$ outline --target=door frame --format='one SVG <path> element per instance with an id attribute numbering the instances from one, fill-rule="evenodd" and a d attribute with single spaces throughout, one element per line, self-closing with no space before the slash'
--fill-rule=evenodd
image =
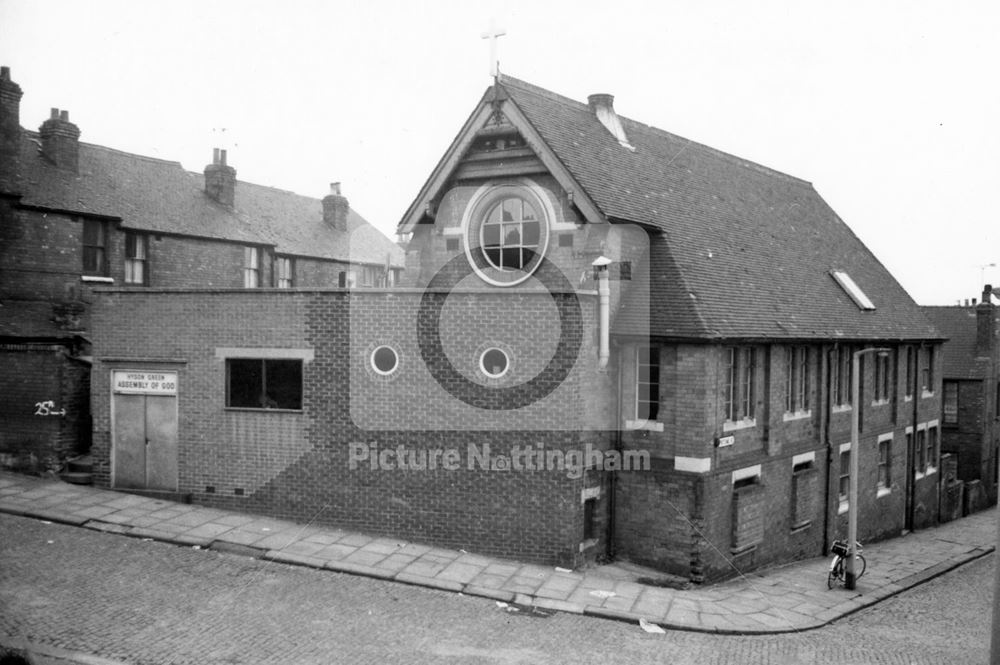
<path id="1" fill-rule="evenodd" d="M 138 394 L 148 398 L 150 396 L 173 396 L 173 415 L 176 426 L 175 455 L 179 456 L 180 430 L 179 407 L 179 393 L 180 369 L 141 369 L 125 367 L 112 367 L 108 373 L 109 389 L 109 410 L 111 419 L 109 424 L 110 452 L 109 456 L 110 466 L 109 480 L 111 488 L 117 488 L 117 459 L 118 448 L 115 405 L 117 394 Z M 140 390 L 135 392 L 124 392 L 115 390 L 115 373 L 131 373 L 140 374 L 172 374 L 175 378 L 173 392 L 144 392 Z M 179 465 L 173 487 L 166 491 L 179 491 Z M 148 472 L 145 479 L 148 483 Z"/>

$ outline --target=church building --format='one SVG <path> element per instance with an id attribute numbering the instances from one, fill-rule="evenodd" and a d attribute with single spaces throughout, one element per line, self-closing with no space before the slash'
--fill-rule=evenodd
<path id="1" fill-rule="evenodd" d="M 93 442 L 99 483 L 139 491 L 170 492 L 200 503 L 384 534 L 500 556 L 572 567 L 619 557 L 701 582 L 792 559 L 822 555 L 846 530 L 852 455 L 860 465 L 858 504 L 861 541 L 891 537 L 938 521 L 942 337 L 895 279 L 806 181 L 618 115 L 609 93 L 578 102 L 504 75 L 487 89 L 403 216 L 397 231 L 406 244 L 405 269 L 398 283 L 370 289 L 308 287 L 254 291 L 187 286 L 167 290 L 96 288 L 93 315 Z M 860 354 L 860 390 L 852 391 L 852 357 Z M 860 420 L 860 441 L 852 445 L 851 420 Z M 165 423 L 166 445 L 150 422 Z"/>

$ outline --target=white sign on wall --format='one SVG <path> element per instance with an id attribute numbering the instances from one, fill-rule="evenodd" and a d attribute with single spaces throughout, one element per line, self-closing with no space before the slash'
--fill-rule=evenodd
<path id="1" fill-rule="evenodd" d="M 113 372 L 113 389 L 114 393 L 131 394 L 177 395 L 177 372 L 123 370 Z"/>

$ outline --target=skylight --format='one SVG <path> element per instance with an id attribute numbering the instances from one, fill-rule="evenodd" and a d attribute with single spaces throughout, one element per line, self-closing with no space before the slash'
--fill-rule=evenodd
<path id="1" fill-rule="evenodd" d="M 846 271 L 835 270 L 830 273 L 837 282 L 851 298 L 860 309 L 868 311 L 876 309 L 874 304 L 849 275 Z"/>

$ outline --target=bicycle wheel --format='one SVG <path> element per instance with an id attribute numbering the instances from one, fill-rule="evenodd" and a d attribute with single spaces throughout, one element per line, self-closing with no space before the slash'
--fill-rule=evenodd
<path id="1" fill-rule="evenodd" d="M 856 579 L 861 577 L 864 573 L 866 569 L 866 561 L 862 554 L 856 554 L 857 561 L 855 562 L 856 574 Z"/>
<path id="2" fill-rule="evenodd" d="M 843 563 L 842 559 L 838 559 L 828 574 L 828 589 L 832 589 L 838 583 L 842 582 L 843 576 Z"/>

